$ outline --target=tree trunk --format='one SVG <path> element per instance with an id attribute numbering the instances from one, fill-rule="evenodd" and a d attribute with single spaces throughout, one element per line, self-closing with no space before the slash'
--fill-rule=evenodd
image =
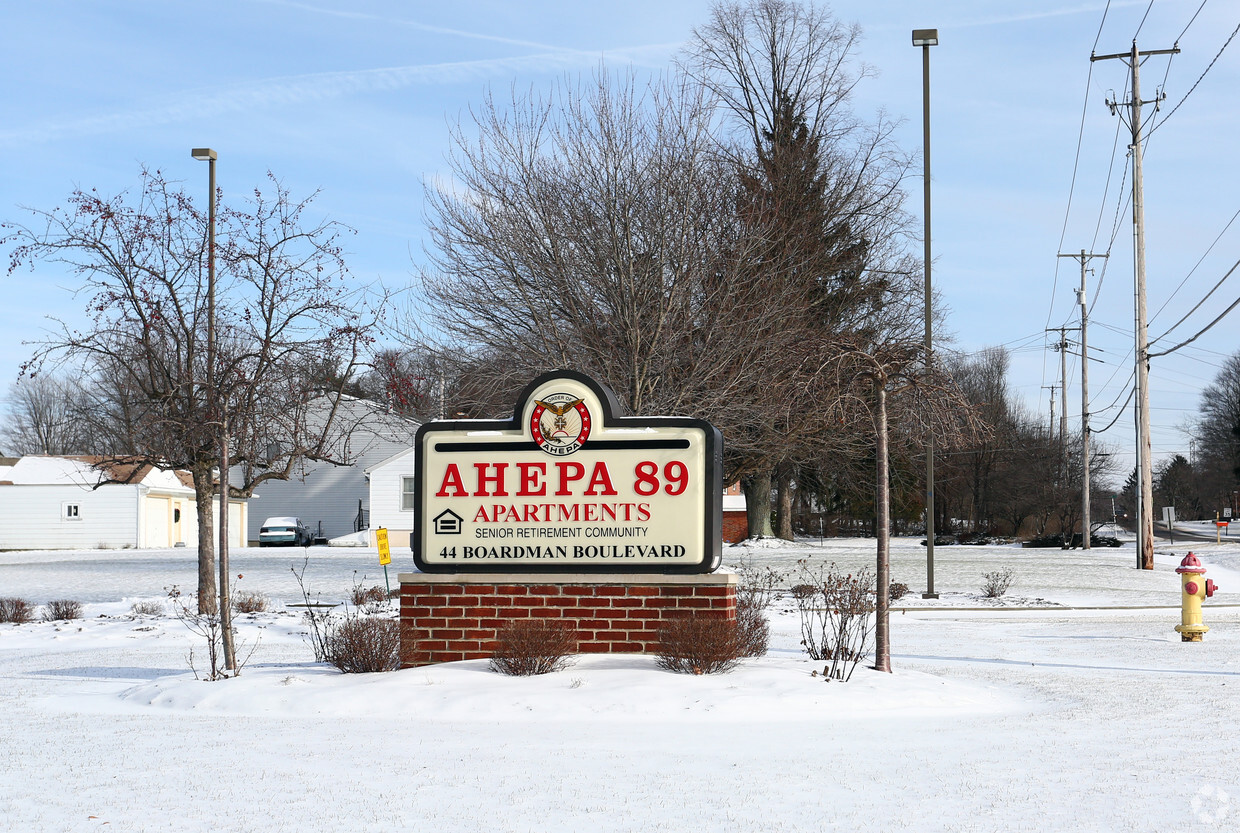
<path id="1" fill-rule="evenodd" d="M 890 559 L 889 549 L 890 501 L 888 448 L 888 434 L 885 383 L 880 378 L 876 383 L 876 504 L 877 524 L 875 653 L 875 669 L 891 673 L 889 622 Z"/>
<path id="2" fill-rule="evenodd" d="M 749 537 L 774 537 L 770 520 L 771 512 L 771 473 L 767 471 L 762 473 L 742 478 L 741 485 L 745 494 Z"/>
<path id="3" fill-rule="evenodd" d="M 793 508 L 794 483 L 791 474 L 788 470 L 783 470 L 777 477 L 777 515 L 778 527 L 777 534 L 779 538 L 790 541 L 794 541 L 794 536 L 792 520 Z"/>
<path id="4" fill-rule="evenodd" d="M 198 521 L 198 614 L 215 614 L 218 610 L 216 581 L 214 571 L 215 564 L 213 499 L 214 495 L 212 469 L 210 465 L 197 465 L 192 470 Z"/>
<path id="5" fill-rule="evenodd" d="M 230 592 L 229 547 L 229 509 L 228 496 L 229 490 L 230 440 L 226 418 L 221 441 L 220 474 L 220 492 L 219 591 L 219 606 L 223 657 L 226 670 L 236 675 L 237 671 L 232 625 Z"/>

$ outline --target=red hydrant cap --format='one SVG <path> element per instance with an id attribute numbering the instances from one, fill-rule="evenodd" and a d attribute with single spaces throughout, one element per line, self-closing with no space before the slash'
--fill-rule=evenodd
<path id="1" fill-rule="evenodd" d="M 1181 574 L 1188 573 L 1203 574 L 1207 571 L 1202 566 L 1197 557 L 1190 551 L 1181 562 L 1180 566 L 1176 570 L 1177 573 Z"/>

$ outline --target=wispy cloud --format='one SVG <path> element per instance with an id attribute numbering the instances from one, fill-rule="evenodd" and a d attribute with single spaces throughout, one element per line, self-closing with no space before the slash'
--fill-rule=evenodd
<path id="1" fill-rule="evenodd" d="M 1049 18 L 1071 16 L 1086 14 L 1102 14 L 1107 7 L 1102 4 L 1093 3 L 1033 12 L 959 21 L 952 24 L 956 28 L 981 27 L 1025 22 Z M 1125 2 L 1113 2 L 1109 4 L 1110 10 L 1132 6 L 1145 5 L 1145 0 L 1125 0 Z"/>
<path id="2" fill-rule="evenodd" d="M 59 120 L 0 130 L 0 147 L 54 140 L 68 136 L 95 135 L 189 121 L 241 111 L 293 105 L 366 93 L 392 91 L 416 85 L 448 85 L 510 77 L 521 72 L 555 73 L 594 68 L 609 57 L 641 65 L 643 52 L 665 53 L 670 44 L 616 51 L 608 54 L 569 50 L 560 50 L 516 57 L 275 77 L 208 91 L 186 91 L 150 106 L 85 117 Z"/>
<path id="3" fill-rule="evenodd" d="M 379 22 L 385 25 L 398 25 L 431 33 L 449 35 L 468 39 L 494 42 L 546 50 L 561 50 L 557 46 L 512 38 L 431 25 L 408 19 L 377 15 L 361 12 L 324 8 L 291 0 L 259 0 L 269 5 L 276 5 L 339 18 Z"/>

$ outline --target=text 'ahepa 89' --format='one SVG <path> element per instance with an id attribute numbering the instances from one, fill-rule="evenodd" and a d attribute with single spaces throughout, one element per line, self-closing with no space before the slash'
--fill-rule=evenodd
<path id="1" fill-rule="evenodd" d="M 411 543 L 416 567 L 425 572 L 604 572 L 709 573 L 718 568 L 721 559 L 722 437 L 707 421 L 685 417 L 617 417 L 618 403 L 609 389 L 581 373 L 562 370 L 540 376 L 519 395 L 512 421 L 436 421 L 421 426 L 416 438 L 417 503 Z"/>

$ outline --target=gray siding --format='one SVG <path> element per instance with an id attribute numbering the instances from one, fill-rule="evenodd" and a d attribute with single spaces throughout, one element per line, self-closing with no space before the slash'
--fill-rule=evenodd
<path id="1" fill-rule="evenodd" d="M 363 509 L 369 514 L 369 488 L 365 470 L 409 447 L 419 424 L 376 411 L 362 419 L 350 440 L 352 465 L 340 466 L 307 462 L 302 475 L 288 481 L 271 481 L 260 485 L 249 504 L 248 540 L 256 544 L 260 528 L 265 518 L 284 515 L 298 517 L 316 536 L 321 522 L 323 535 L 330 539 L 352 533 L 360 501 Z M 355 403 L 353 407 L 374 410 L 370 403 Z"/>

